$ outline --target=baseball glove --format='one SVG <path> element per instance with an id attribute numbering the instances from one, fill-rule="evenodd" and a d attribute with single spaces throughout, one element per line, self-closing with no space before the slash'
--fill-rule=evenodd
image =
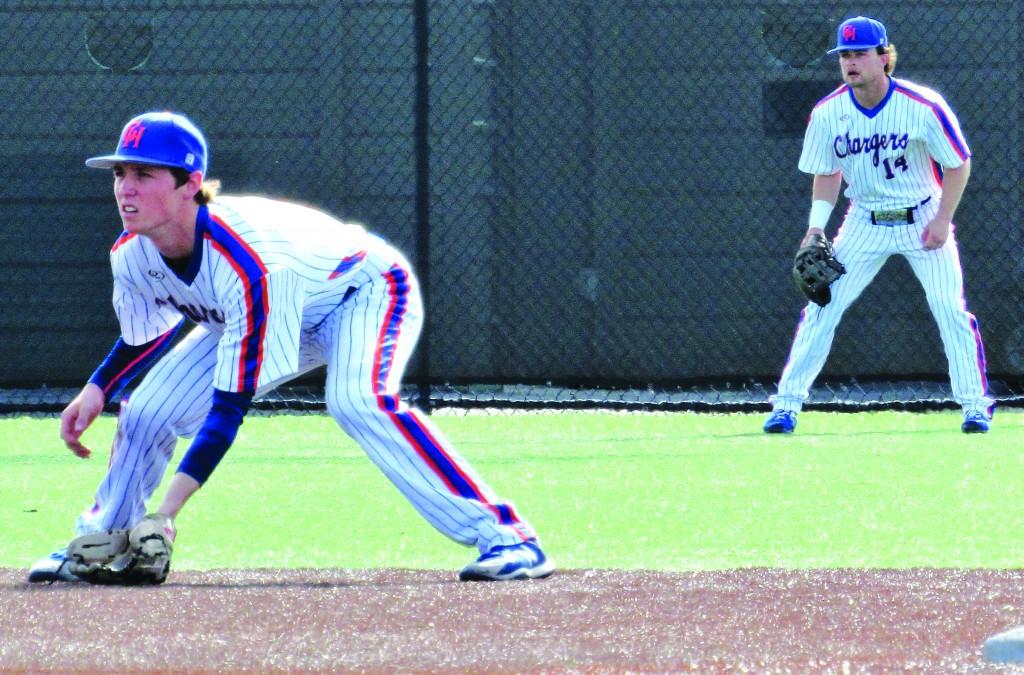
<path id="1" fill-rule="evenodd" d="M 171 519 L 161 514 L 149 514 L 131 530 L 119 530 L 95 533 L 81 536 L 70 542 L 67 551 L 70 571 L 79 578 L 92 584 L 117 585 L 153 585 L 163 583 L 168 575 L 175 533 Z"/>
<path id="2" fill-rule="evenodd" d="M 831 301 L 830 285 L 846 272 L 845 267 L 836 259 L 831 245 L 823 234 L 815 233 L 807 243 L 799 249 L 794 259 L 793 274 L 797 287 L 810 300 L 823 307 Z"/>

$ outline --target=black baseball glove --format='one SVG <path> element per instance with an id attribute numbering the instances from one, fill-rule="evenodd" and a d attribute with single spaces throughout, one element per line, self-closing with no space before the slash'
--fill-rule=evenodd
<path id="1" fill-rule="evenodd" d="M 831 245 L 823 234 L 815 233 L 807 243 L 799 249 L 794 259 L 793 274 L 797 287 L 810 300 L 823 307 L 831 301 L 830 285 L 846 272 L 845 267 L 836 259 Z"/>

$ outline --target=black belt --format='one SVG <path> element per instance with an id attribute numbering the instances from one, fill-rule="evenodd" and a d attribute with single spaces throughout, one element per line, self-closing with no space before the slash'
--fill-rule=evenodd
<path id="1" fill-rule="evenodd" d="M 917 209 L 930 201 L 930 196 L 918 204 L 910 207 L 897 209 L 887 210 L 871 211 L 871 222 L 874 224 L 891 225 L 899 223 L 915 224 L 914 213 Z"/>

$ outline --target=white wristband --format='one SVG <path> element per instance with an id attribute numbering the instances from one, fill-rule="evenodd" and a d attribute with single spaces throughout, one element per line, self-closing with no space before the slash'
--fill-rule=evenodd
<path id="1" fill-rule="evenodd" d="M 824 230 L 827 225 L 829 218 L 834 207 L 832 204 L 824 200 L 813 200 L 808 219 L 808 229 L 815 228 Z"/>

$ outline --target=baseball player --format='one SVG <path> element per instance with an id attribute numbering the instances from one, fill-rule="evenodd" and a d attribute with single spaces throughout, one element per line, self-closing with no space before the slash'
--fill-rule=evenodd
<path id="1" fill-rule="evenodd" d="M 828 355 L 837 326 L 843 314 L 894 253 L 905 257 L 925 291 L 928 305 L 938 325 L 949 367 L 952 394 L 963 409 L 962 432 L 988 432 L 995 402 L 988 397 L 985 358 L 977 321 L 966 308 L 963 277 L 952 220 L 970 174 L 971 154 L 958 121 L 944 99 L 933 90 L 892 76 L 897 56 L 882 22 L 858 15 L 839 24 L 836 45 L 828 54 L 838 53 L 843 85 L 818 102 L 811 112 L 798 169 L 814 176 L 808 230 L 801 246 L 822 235 L 845 178 L 850 205 L 834 243 L 835 256 L 847 272 L 831 285 L 831 302 L 822 307 L 810 302 L 802 311 L 791 350 L 772 401 L 773 411 L 763 426 L 767 433 L 791 433 L 795 430 L 797 416 Z"/>
<path id="2" fill-rule="evenodd" d="M 456 542 L 477 547 L 481 555 L 461 571 L 461 580 L 533 579 L 549 576 L 555 569 L 538 544 L 534 530 L 507 501 L 500 500 L 426 416 L 399 399 L 399 384 L 424 322 L 419 284 L 404 256 L 379 237 L 306 206 L 255 196 L 221 196 L 218 182 L 207 180 L 207 143 L 199 129 L 181 113 L 151 112 L 132 119 L 124 128 L 114 154 L 90 158 L 85 165 L 113 171 L 114 194 L 124 229 L 109 253 L 114 279 L 113 303 L 121 329 L 120 339 L 61 416 L 61 437 L 74 455 L 90 457 L 80 438 L 108 401 L 141 371 L 151 368 L 121 408 L 108 471 L 95 493 L 95 504 L 79 516 L 74 530 L 80 538 L 103 532 L 132 530 L 146 518 L 155 522 L 148 545 L 169 559 L 176 513 L 207 480 L 231 445 L 253 398 L 319 365 L 326 365 L 326 403 L 331 414 L 429 523 Z M 32 566 L 30 582 L 77 579 L 75 566 L 63 548 Z M 145 505 L 161 481 L 179 436 L 192 437 L 156 513 L 147 516 Z M 172 346 L 187 320 L 193 327 Z"/>

